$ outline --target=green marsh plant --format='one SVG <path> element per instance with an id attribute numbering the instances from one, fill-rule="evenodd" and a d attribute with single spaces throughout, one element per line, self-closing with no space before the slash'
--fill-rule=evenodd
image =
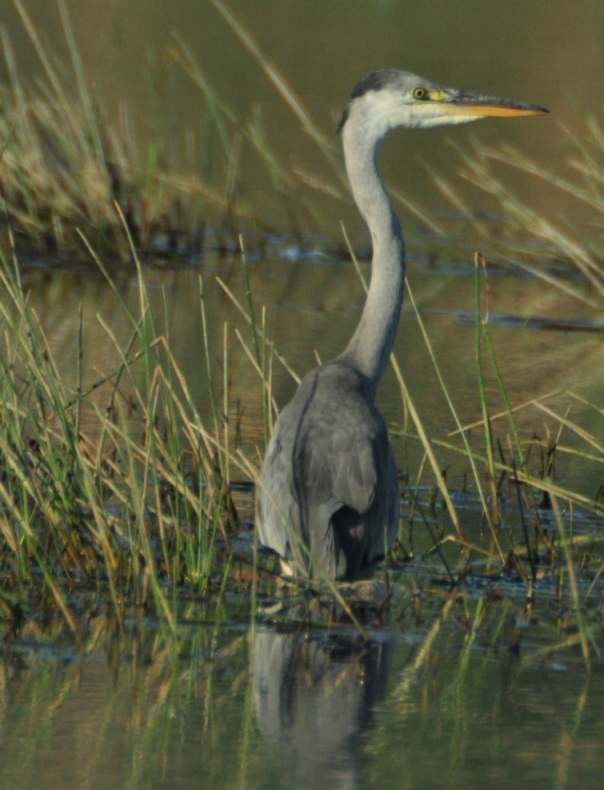
<path id="1" fill-rule="evenodd" d="M 18 263 L 2 259 L 0 318 L 3 349 L 0 365 L 0 595 L 9 616 L 16 621 L 18 612 L 33 616 L 42 600 L 58 608 L 75 634 L 80 629 L 69 597 L 76 591 L 96 589 L 121 622 L 131 606 L 159 615 L 174 632 L 180 593 L 185 583 L 189 593 L 203 594 L 225 584 L 230 542 L 239 524 L 229 485 L 232 454 L 228 429 L 220 422 L 215 398 L 212 419 L 205 425 L 187 387 L 186 378 L 172 355 L 167 338 L 157 333 L 140 266 L 137 271 L 140 299 L 136 313 L 122 303 L 131 323 L 131 339 L 121 347 L 107 325 L 107 344 L 114 344 L 120 361 L 117 369 L 106 373 L 86 391 L 64 383 L 21 280 Z M 75 354 L 81 358 L 84 339 L 81 335 Z M 203 327 L 203 293 L 200 287 L 201 322 Z M 208 393 L 216 386 L 208 373 Z M 97 398 L 100 386 L 106 397 Z"/>

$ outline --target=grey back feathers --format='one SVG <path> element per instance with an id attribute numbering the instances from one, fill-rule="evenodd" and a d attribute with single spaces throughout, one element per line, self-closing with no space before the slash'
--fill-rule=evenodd
<path id="1" fill-rule="evenodd" d="M 292 400 L 281 413 L 267 452 L 259 495 L 259 538 L 262 543 L 274 549 L 294 573 L 312 576 L 323 575 L 332 579 L 353 579 L 382 559 L 395 538 L 398 525 L 399 496 L 395 464 L 383 419 L 373 404 L 365 377 L 347 364 L 335 360 L 306 374 Z"/>

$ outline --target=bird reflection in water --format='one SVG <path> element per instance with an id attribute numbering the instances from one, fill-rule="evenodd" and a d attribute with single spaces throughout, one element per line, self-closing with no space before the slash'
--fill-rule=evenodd
<path id="1" fill-rule="evenodd" d="M 323 632 L 281 632 L 269 629 L 256 631 L 251 637 L 250 656 L 255 722 L 266 743 L 278 756 L 278 762 L 288 777 L 288 786 L 341 788 L 361 786 L 365 763 L 359 739 L 370 720 L 372 707 L 384 696 L 390 667 L 392 646 L 387 643 L 363 643 L 356 637 L 349 638 L 328 636 Z"/>

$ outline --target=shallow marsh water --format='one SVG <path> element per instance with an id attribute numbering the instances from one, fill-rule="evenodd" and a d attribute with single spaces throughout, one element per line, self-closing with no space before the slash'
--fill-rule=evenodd
<path id="1" fill-rule="evenodd" d="M 523 585 L 473 576 L 465 593 L 452 599 L 422 555 L 431 545 L 421 526 L 415 526 L 415 561 L 402 568 L 398 614 L 368 628 L 369 647 L 345 624 L 308 628 L 310 603 L 302 597 L 298 627 L 271 621 L 272 596 L 262 594 L 260 615 L 252 625 L 248 589 L 235 590 L 229 600 L 181 606 L 176 657 L 158 622 L 131 614 L 122 633 L 103 614 L 102 601 L 78 602 L 90 636 L 84 650 L 75 650 L 41 617 L 14 643 L 3 644 L 0 680 L 0 788 L 46 788 L 340 787 L 600 787 L 604 770 L 604 666 L 595 649 L 590 680 L 552 583 L 541 581 L 530 604 Z M 233 7 L 293 84 L 322 128 L 331 132 L 353 85 L 367 70 L 388 66 L 408 68 L 440 81 L 544 104 L 554 112 L 548 123 L 486 124 L 471 130 L 485 145 L 510 143 L 557 172 L 573 152 L 572 137 L 581 139 L 601 82 L 603 5 L 598 1 L 545 3 L 539 0 L 484 4 L 469 1 L 432 3 L 329 0 L 249 3 L 233 0 Z M 259 105 L 270 144 L 296 180 L 292 187 L 301 220 L 338 238 L 341 218 L 360 240 L 364 234 L 350 201 L 323 194 L 316 150 L 209 3 L 163 1 L 68 4 L 87 76 L 117 119 L 119 103 L 129 104 L 141 149 L 167 131 L 175 169 L 193 166 L 222 187 L 226 162 L 216 155 L 216 141 L 204 141 L 205 107 L 183 76 L 165 69 L 176 32 L 185 38 L 219 92 L 247 121 Z M 512 405 L 554 394 L 543 403 L 600 438 L 604 434 L 603 416 L 567 392 L 600 406 L 603 374 L 601 316 L 511 270 L 489 269 L 489 322 Z M 203 275 L 215 376 L 222 381 L 224 324 L 228 321 L 229 416 L 246 454 L 263 448 L 260 385 L 234 333 L 237 327 L 249 338 L 244 322 L 214 279 L 218 275 L 242 298 L 245 290 L 240 258 L 220 259 L 209 255 L 200 264 L 144 270 L 153 308 L 202 410 L 208 408 L 199 305 L 199 274 Z M 358 316 L 362 294 L 354 268 L 330 254 L 307 258 L 296 245 L 277 238 L 275 254 L 248 264 L 255 304 L 269 306 L 270 337 L 298 373 L 341 350 Z M 101 273 L 89 269 L 58 271 L 45 264 L 23 276 L 64 376 L 76 385 L 77 313 L 82 306 L 85 384 L 115 369 L 120 357 L 98 315 L 123 345 L 131 330 Z M 463 237 L 469 254 L 447 265 L 428 266 L 426 250 L 410 246 L 409 280 L 454 401 L 464 424 L 478 419 L 474 332 L 473 238 Z M 469 148 L 468 131 L 456 129 L 389 141 L 381 163 L 390 180 L 431 212 L 447 204 L 425 172 L 423 162 L 452 179 L 460 165 L 446 139 Z M 445 439 L 455 425 L 434 377 L 414 316 L 406 301 L 396 353 L 430 435 Z M 287 229 L 286 204 L 249 148 L 243 148 L 238 198 L 252 205 L 260 219 Z M 423 454 L 418 445 L 397 438 L 404 416 L 396 380 L 389 372 L 380 393 L 380 405 L 392 429 L 398 461 L 415 481 Z M 556 471 L 557 481 L 592 498 L 602 482 L 601 466 L 561 450 Z M 438 455 L 473 533 L 482 531 L 477 504 L 463 486 L 468 469 L 441 447 Z M 22 79 L 39 77 L 40 67 L 11 3 L 4 2 L 2 22 L 14 43 Z M 511 183 L 553 218 L 569 208 L 546 184 L 509 175 Z M 58 53 L 66 48 L 54 3 L 30 0 L 26 5 Z M 517 413 L 519 430 L 545 439 L 558 433 L 558 420 L 534 405 Z M 273 386 L 278 404 L 285 403 L 295 387 L 290 375 L 276 365 Z M 136 276 L 117 275 L 119 292 L 135 307 L 139 297 Z M 512 506 L 506 526 L 509 543 L 519 542 L 520 524 Z M 601 538 L 601 522 L 576 520 L 576 530 Z M 493 413 L 502 405 L 491 373 L 487 389 Z M 563 430 L 560 444 L 570 451 L 576 446 L 576 436 Z M 504 443 L 509 431 L 503 419 L 493 427 Z M 405 228 L 413 237 L 415 218 L 403 211 Z M 91 397 L 103 406 L 108 392 L 101 387 Z M 602 591 L 595 589 L 593 608 L 602 608 Z M 570 137 L 559 132 L 558 121 L 571 130 Z"/>
<path id="2" fill-rule="evenodd" d="M 554 581 L 537 581 L 529 602 L 525 584 L 481 576 L 478 562 L 465 590 L 450 596 L 440 560 L 424 557 L 432 542 L 422 526 L 415 526 L 415 561 L 401 567 L 392 612 L 367 627 L 368 645 L 325 604 L 320 616 L 304 594 L 292 599 L 300 614 L 274 619 L 276 599 L 270 590 L 259 590 L 259 616 L 252 622 L 250 593 L 245 585 L 201 606 L 183 604 L 177 640 L 172 642 L 153 620 L 131 616 L 121 634 L 96 603 L 80 605 L 89 636 L 85 652 L 40 644 L 35 627 L 4 647 L 0 716 L 0 788 L 30 787 L 42 780 L 48 788 L 339 787 L 466 787 L 529 782 L 536 787 L 599 787 L 604 765 L 601 710 L 604 703 L 604 666 L 594 653 L 594 673 L 588 681 L 573 629 L 564 625 L 570 602 L 557 599 Z M 595 401 L 600 387 L 601 332 L 552 330 L 549 319 L 563 315 L 580 329 L 597 323 L 597 316 L 577 315 L 563 297 L 547 295 L 535 280 L 501 272 L 489 278 L 491 333 L 513 404 L 568 387 Z M 199 309 L 199 276 L 203 275 L 208 328 L 218 383 L 222 381 L 224 321 L 229 323 L 228 379 L 233 420 L 239 412 L 241 444 L 247 454 L 263 446 L 259 383 L 233 332 L 250 333 L 215 279 L 218 275 L 242 300 L 246 285 L 241 261 L 208 258 L 203 267 L 144 270 L 144 277 L 159 332 L 165 332 L 201 408 L 207 407 L 207 384 L 200 361 L 203 347 Z M 301 372 L 313 363 L 314 348 L 327 358 L 340 349 L 359 313 L 363 294 L 352 265 L 339 261 L 290 261 L 281 256 L 248 264 L 254 305 L 269 304 L 271 333 L 281 353 Z M 97 273 L 32 269 L 24 273 L 31 300 L 66 379 L 75 382 L 74 359 L 77 355 L 78 307 L 82 305 L 84 369 L 92 381 L 116 367 L 118 359 L 99 317 L 122 344 L 131 330 L 118 301 Z M 474 361 L 473 278 L 469 263 L 443 269 L 414 261 L 408 276 L 453 398 L 466 422 L 478 417 Z M 396 349 L 425 424 L 438 437 L 454 425 L 438 391 L 412 312 L 406 306 Z M 478 501 L 462 487 L 468 469 L 442 451 L 469 539 L 479 541 L 483 528 Z M 558 464 L 557 479 L 592 496 L 601 482 L 601 468 L 564 454 Z M 397 384 L 389 374 L 379 400 L 395 435 L 402 416 Z M 557 421 L 532 408 L 518 414 L 520 430 L 555 434 Z M 421 459 L 419 446 L 395 438 L 398 464 L 408 467 L 412 485 Z M 511 491 L 504 516 L 506 546 L 523 541 Z M 119 277 L 119 292 L 135 310 L 140 297 L 136 276 Z M 293 391 L 292 377 L 275 369 L 274 388 L 279 404 Z M 577 403 L 574 420 L 602 434 L 590 409 Z M 574 519 L 575 536 L 601 534 L 602 524 Z M 561 412 L 569 397 L 564 390 L 547 401 Z M 604 590 L 591 590 L 594 607 L 602 606 Z M 453 568 L 459 553 L 453 545 L 444 551 Z M 242 551 L 249 556 L 250 532 L 243 532 Z M 241 513 L 252 517 L 248 490 Z M 93 396 L 101 407 L 107 395 L 101 387 Z M 496 402 L 496 386 L 492 380 L 488 395 Z"/>
<path id="3" fill-rule="evenodd" d="M 173 663 L 152 622 L 127 624 L 128 635 L 119 644 L 99 617 L 95 648 L 86 656 L 20 644 L 7 655 L 0 685 L 1 786 L 7 789 L 39 786 L 70 789 L 239 787 L 280 788 L 423 787 L 427 788 L 531 785 L 538 788 L 601 787 L 604 687 L 601 668 L 588 682 L 580 657 L 565 649 L 552 656 L 539 647 L 551 644 L 551 623 L 526 624 L 520 650 L 510 602 L 494 599 L 484 605 L 481 619 L 475 630 L 465 628 L 463 606 L 455 603 L 439 629 L 442 600 L 438 595 L 420 602 L 404 623 L 368 632 L 373 641 L 364 646 L 351 629 L 283 631 L 257 622 L 254 630 L 224 621 L 209 625 L 184 614 L 179 631 L 180 657 Z"/>

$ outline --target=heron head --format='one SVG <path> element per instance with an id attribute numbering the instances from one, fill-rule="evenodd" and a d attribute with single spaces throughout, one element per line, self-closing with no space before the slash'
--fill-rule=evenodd
<path id="1" fill-rule="evenodd" d="M 392 70 L 372 72 L 355 87 L 338 128 L 339 132 L 353 119 L 376 139 L 380 139 L 390 130 L 398 127 L 413 128 L 428 128 L 440 125 L 463 123 L 489 116 L 517 117 L 542 114 L 548 111 L 538 106 L 456 89 L 442 87 L 430 81 L 407 72 Z"/>

